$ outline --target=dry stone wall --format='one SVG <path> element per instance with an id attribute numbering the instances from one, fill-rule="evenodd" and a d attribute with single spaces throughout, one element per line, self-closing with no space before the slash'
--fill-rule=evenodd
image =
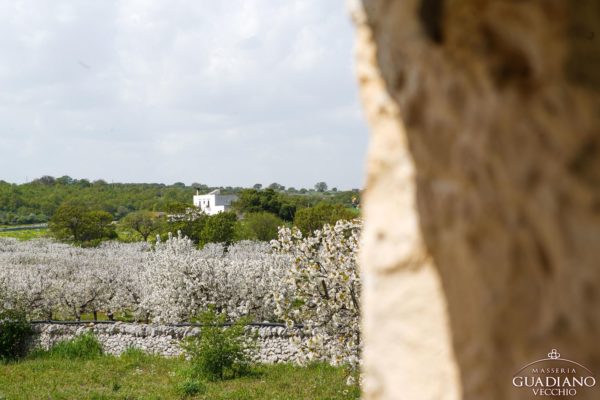
<path id="1" fill-rule="evenodd" d="M 365 224 L 362 254 L 365 399 L 474 399 L 507 400 L 531 398 L 531 392 L 513 390 L 511 376 L 524 364 L 544 357 L 553 347 L 596 372 L 600 372 L 600 167 L 600 3 L 596 0 L 358 0 L 350 2 L 357 30 L 357 73 L 371 134 L 364 205 Z M 577 399 L 598 398 L 598 391 L 579 391 Z"/>
<path id="2" fill-rule="evenodd" d="M 109 354 L 118 355 L 130 347 L 138 348 L 146 352 L 166 356 L 177 356 L 183 353 L 179 343 L 187 337 L 196 335 L 201 332 L 201 327 L 186 326 L 150 325 L 118 322 L 113 324 L 75 323 L 64 324 L 50 323 L 33 323 L 34 334 L 32 338 L 31 347 L 37 347 L 47 349 L 58 342 L 71 339 L 87 332 L 92 332 L 97 337 L 105 352 Z M 256 362 L 273 363 L 286 362 L 297 363 L 300 354 L 297 347 L 289 341 L 296 333 L 294 329 L 290 329 L 280 326 L 252 326 L 247 329 L 248 336 L 256 337 L 259 350 L 256 357 Z"/>

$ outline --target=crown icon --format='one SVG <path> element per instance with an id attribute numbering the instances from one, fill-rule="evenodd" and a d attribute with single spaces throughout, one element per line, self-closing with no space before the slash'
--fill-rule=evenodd
<path id="1" fill-rule="evenodd" d="M 549 353 L 546 355 L 550 358 L 549 359 L 555 360 L 560 358 L 560 354 L 556 349 L 552 349 L 550 353 Z"/>

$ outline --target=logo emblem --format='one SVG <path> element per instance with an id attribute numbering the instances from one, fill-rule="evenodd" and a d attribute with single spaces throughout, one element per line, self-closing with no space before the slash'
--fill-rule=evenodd
<path id="1" fill-rule="evenodd" d="M 547 358 L 539 359 L 524 366 L 513 376 L 512 385 L 519 390 L 529 390 L 535 396 L 557 396 L 572 397 L 577 395 L 578 391 L 587 390 L 594 390 L 596 383 L 595 375 L 588 368 L 577 362 L 562 357 L 557 349 L 553 349 L 547 354 Z"/>

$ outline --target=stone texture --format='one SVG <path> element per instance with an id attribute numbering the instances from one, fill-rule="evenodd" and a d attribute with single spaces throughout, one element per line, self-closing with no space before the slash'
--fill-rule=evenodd
<path id="1" fill-rule="evenodd" d="M 364 280 L 365 398 L 370 399 L 530 399 L 531 392 L 512 390 L 511 377 L 523 364 L 542 358 L 553 347 L 596 372 L 600 371 L 600 350 L 597 345 L 600 329 L 600 113 L 600 3 L 594 0 L 445 0 L 366 0 L 350 2 L 357 29 L 357 72 L 365 111 L 372 129 L 364 206 L 365 223 L 362 263 Z M 578 399 L 597 398 L 597 391 L 580 391 Z"/>
<path id="2" fill-rule="evenodd" d="M 199 334 L 202 328 L 192 326 L 184 327 L 161 325 L 148 325 L 118 322 L 114 324 L 99 324 L 89 323 L 69 324 L 37 323 L 33 325 L 34 333 L 30 347 L 38 347 L 47 349 L 58 342 L 71 339 L 87 332 L 93 332 L 101 343 L 105 352 L 109 354 L 119 355 L 129 347 L 134 347 L 147 352 L 167 356 L 178 356 L 183 353 L 179 343 L 187 337 Z M 247 329 L 248 336 L 256 336 L 258 348 L 255 361 L 266 363 L 273 363 L 286 362 L 297 363 L 300 356 L 299 350 L 290 340 L 295 334 L 294 330 L 276 326 L 252 326 Z"/>

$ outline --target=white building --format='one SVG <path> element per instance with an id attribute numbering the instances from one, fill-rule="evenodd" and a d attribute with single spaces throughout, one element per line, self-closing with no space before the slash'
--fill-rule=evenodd
<path id="1" fill-rule="evenodd" d="M 231 203 L 237 199 L 237 196 L 233 195 L 221 195 L 219 188 L 205 195 L 200 195 L 198 191 L 196 195 L 193 196 L 193 204 L 198 207 L 204 212 L 209 215 L 214 215 L 224 211 L 228 211 L 231 207 Z"/>

